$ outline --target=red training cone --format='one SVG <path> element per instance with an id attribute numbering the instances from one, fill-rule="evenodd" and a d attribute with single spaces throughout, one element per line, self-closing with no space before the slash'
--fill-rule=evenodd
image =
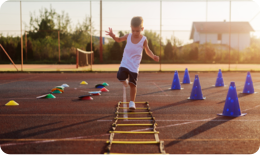
<path id="1" fill-rule="evenodd" d="M 82 95 L 84 96 L 80 96 L 79 99 L 82 100 L 92 100 L 94 99 L 90 96 L 92 95 Z"/>
<path id="2" fill-rule="evenodd" d="M 93 98 L 89 96 L 81 98 L 81 100 L 93 100 Z"/>
<path id="3" fill-rule="evenodd" d="M 109 90 L 104 87 L 105 88 L 103 88 L 99 91 L 104 92 L 109 92 Z"/>

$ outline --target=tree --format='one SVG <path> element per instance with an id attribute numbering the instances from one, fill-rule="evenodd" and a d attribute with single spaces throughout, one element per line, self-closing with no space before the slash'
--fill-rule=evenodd
<path id="1" fill-rule="evenodd" d="M 15 51 L 15 46 L 11 41 L 10 43 L 6 42 L 6 43 L 3 42 L 1 43 L 3 47 L 8 54 L 14 62 L 15 59 L 16 61 L 15 53 L 16 49 Z M 1 53 L 0 52 L 1 58 L 2 60 L 9 61 L 9 59 L 7 55 L 6 55 L 4 51 L 3 52 L 1 47 L 0 51 Z"/>
<path id="2" fill-rule="evenodd" d="M 175 44 L 172 48 L 173 48 L 173 59 L 171 60 L 177 60 L 177 56 L 178 48 Z"/>
<path id="3" fill-rule="evenodd" d="M 152 60 L 146 53 L 144 48 L 143 51 L 142 62 L 148 60 Z M 148 46 L 153 53 L 154 53 L 154 47 L 151 39 L 148 39 Z"/>
<path id="4" fill-rule="evenodd" d="M 113 61 L 119 62 L 122 58 L 123 55 L 122 52 L 120 44 L 118 42 L 114 42 L 113 46 L 112 47 L 109 52 L 109 60 L 115 62 Z"/>
<path id="5" fill-rule="evenodd" d="M 174 59 L 173 48 L 173 47 L 170 41 L 169 40 L 164 49 L 164 60 L 173 60 Z"/>
<path id="6" fill-rule="evenodd" d="M 71 42 L 71 39 L 73 42 L 71 46 L 80 48 L 84 49 L 86 47 L 86 43 L 89 43 L 92 35 L 92 40 L 94 44 L 95 42 L 95 40 L 100 41 L 96 39 L 93 37 L 95 30 L 93 26 L 91 28 L 91 33 L 90 30 L 90 25 L 94 25 L 89 22 L 91 22 L 91 18 L 89 17 L 85 17 L 85 20 L 81 23 L 83 24 L 79 23 L 76 26 L 75 31 L 71 32 L 70 35 L 71 38 L 66 40 L 67 42 Z M 81 46 L 84 45 L 83 47 Z"/>
<path id="7" fill-rule="evenodd" d="M 148 45 L 150 41 L 153 46 L 153 48 L 152 52 L 157 55 L 160 55 L 160 35 L 155 32 L 157 31 L 148 30 L 144 30 L 144 37 L 145 35 L 148 40 Z M 161 43 L 162 47 L 164 46 L 163 42 Z"/>
<path id="8" fill-rule="evenodd" d="M 206 45 L 205 50 L 205 56 L 206 60 L 213 60 L 213 59 L 215 55 L 215 50 L 213 46 L 211 46 L 211 43 L 210 45 Z"/>
<path id="9" fill-rule="evenodd" d="M 57 14 L 55 10 L 50 6 L 50 10 L 49 10 L 46 8 L 40 10 L 40 15 L 38 16 L 36 16 L 35 12 L 34 14 L 30 13 L 30 27 L 29 25 L 30 30 L 28 34 L 28 37 L 30 37 L 34 39 L 40 38 L 44 38 L 47 36 L 53 35 L 52 32 L 55 28 L 55 19 Z"/>
<path id="10" fill-rule="evenodd" d="M 99 52 L 95 47 L 93 41 L 92 43 L 92 50 L 94 55 L 94 59 L 99 59 Z M 89 42 L 86 46 L 86 51 L 91 51 L 91 43 Z"/>
<path id="11" fill-rule="evenodd" d="M 172 35 L 170 40 L 169 40 L 172 44 L 174 46 L 182 46 L 183 44 L 183 42 L 177 38 Z"/>
<path id="12" fill-rule="evenodd" d="M 27 36 L 33 46 L 34 53 L 34 57 L 42 60 L 45 58 L 49 60 L 58 60 L 58 54 L 57 50 L 58 46 L 58 30 L 60 33 L 60 38 L 61 56 L 62 60 L 68 60 L 72 58 L 72 54 L 74 57 L 73 49 L 75 48 L 86 49 L 86 43 L 90 42 L 90 36 L 93 36 L 95 31 L 93 26 L 91 27 L 91 17 L 86 16 L 82 23 L 78 23 L 73 31 L 71 27 L 71 20 L 68 14 L 63 11 L 61 13 L 57 13 L 50 5 L 50 9 L 44 8 L 41 9 L 38 15 L 30 13 L 30 24 L 29 26 L 30 30 Z M 91 29 L 91 33 L 89 30 Z"/>
<path id="13" fill-rule="evenodd" d="M 189 55 L 190 60 L 198 60 L 199 51 L 197 46 L 195 47 L 194 47 L 190 50 Z"/>
<path id="14" fill-rule="evenodd" d="M 34 58 L 34 56 L 33 53 L 34 55 L 33 50 L 32 44 L 30 40 L 28 40 L 27 43 L 27 56 L 28 60 L 33 60 Z"/>
<path id="15" fill-rule="evenodd" d="M 13 59 L 19 61 L 21 60 L 21 42 L 18 42 L 17 46 L 15 48 L 15 54 Z M 12 44 L 11 46 L 13 46 Z M 25 56 L 25 55 L 24 54 L 24 56 Z"/>
<path id="16" fill-rule="evenodd" d="M 123 54 L 126 44 L 126 41 L 124 41 L 120 43 L 121 45 L 121 50 L 118 54 L 124 55 Z M 120 31 L 119 32 L 119 37 L 121 37 L 125 36 L 126 32 L 124 35 L 124 32 Z"/>

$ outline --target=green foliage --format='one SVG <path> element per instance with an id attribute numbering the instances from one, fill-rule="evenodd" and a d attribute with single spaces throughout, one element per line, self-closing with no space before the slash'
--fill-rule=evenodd
<path id="1" fill-rule="evenodd" d="M 169 60 L 173 61 L 174 58 L 173 47 L 171 43 L 171 42 L 168 41 L 168 42 L 165 47 L 164 50 L 164 60 Z"/>
<path id="2" fill-rule="evenodd" d="M 199 54 L 199 50 L 197 46 L 196 46 L 192 48 L 189 53 L 189 59 L 192 60 L 198 60 Z"/>
<path id="3" fill-rule="evenodd" d="M 99 40 L 94 37 L 95 31 L 90 17 L 86 17 L 82 23 L 78 23 L 73 29 L 71 25 L 71 20 L 68 14 L 63 11 L 59 14 L 50 5 L 50 9 L 44 8 L 39 11 L 39 16 L 34 13 L 30 13 L 30 21 L 29 26 L 26 26 L 27 32 L 27 42 L 24 42 L 23 48 L 24 61 L 26 57 L 25 48 L 27 44 L 27 55 L 28 61 L 25 63 L 57 63 L 58 59 L 58 49 L 59 45 L 58 38 L 58 33 L 60 33 L 60 43 L 61 63 L 75 63 L 76 59 L 76 52 L 75 48 L 79 48 L 84 50 L 90 51 L 90 43 L 91 35 L 93 41 L 92 45 L 94 53 L 94 63 L 99 63 Z M 219 63 L 228 63 L 229 61 L 232 63 L 259 63 L 260 55 L 260 38 L 252 37 L 251 40 L 251 45 L 242 51 L 238 51 L 233 49 L 229 52 L 229 45 L 205 44 L 202 45 L 195 43 L 183 45 L 183 42 L 173 36 L 168 40 L 166 45 L 161 42 L 159 33 L 151 30 L 146 30 L 142 33 L 147 37 L 149 49 L 155 54 L 162 57 L 160 59 L 165 63 L 210 63 L 214 62 Z M 119 63 L 122 58 L 124 49 L 126 45 L 126 41 L 118 43 L 113 41 L 113 39 L 109 38 L 109 42 L 102 46 L 104 63 Z M 20 37 L 8 36 L 4 36 L 0 33 L 0 42 L 13 60 L 18 64 L 21 60 L 21 41 Z M 143 56 L 142 63 L 156 63 L 143 50 Z M 0 48 L 0 62 L 10 62 L 8 58 Z M 128 31 L 119 31 L 119 38 L 129 33 Z M 161 49 L 165 49 L 160 52 L 160 43 L 161 45 Z"/>
<path id="4" fill-rule="evenodd" d="M 153 48 L 152 52 L 156 55 L 160 56 L 160 35 L 155 32 L 156 31 L 148 30 L 144 30 L 144 37 L 145 35 L 148 40 L 148 44 L 150 49 Z M 162 42 L 161 46 L 162 44 L 162 50 L 164 45 Z M 150 42 L 152 43 L 149 45 L 149 41 Z M 152 48 L 150 45 L 154 46 Z"/>
<path id="5" fill-rule="evenodd" d="M 125 50 L 126 42 L 127 41 L 124 41 L 120 43 L 121 49 L 120 53 L 123 54 L 124 48 Z M 119 31 L 119 37 L 122 37 L 126 35 L 127 33 L 128 32 L 123 33 L 125 32 Z"/>
<path id="6" fill-rule="evenodd" d="M 109 59 L 115 62 L 119 63 L 121 61 L 123 54 L 123 52 L 119 43 L 118 42 L 114 42 L 114 43 L 111 49 L 110 50 L 109 55 Z"/>
<path id="7" fill-rule="evenodd" d="M 20 63 L 21 61 L 21 41 L 19 37 L 15 37 L 9 36 L 6 37 L 0 36 L 0 43 L 8 54 L 12 60 L 17 62 Z M 0 59 L 1 61 L 10 62 L 8 57 L 7 57 L 5 53 L 2 49 L 1 47 L 0 50 Z M 25 55 L 25 48 L 23 51 L 23 55 Z"/>
<path id="8" fill-rule="evenodd" d="M 69 62 L 76 61 L 76 55 L 75 48 L 85 49 L 87 45 L 90 41 L 90 36 L 94 34 L 95 31 L 93 27 L 90 27 L 91 23 L 91 19 L 89 17 L 85 17 L 85 19 L 82 23 L 78 23 L 73 32 L 70 23 L 71 25 L 71 20 L 68 15 L 63 10 L 61 14 L 57 13 L 50 5 L 50 9 L 44 8 L 39 11 L 39 17 L 35 14 L 30 13 L 30 31 L 27 32 L 27 39 L 28 37 L 27 47 L 29 59 L 39 60 L 42 61 L 47 59 L 58 62 L 58 56 L 59 58 L 58 51 L 59 44 L 58 39 L 58 33 L 60 36 L 60 51 L 61 59 L 65 60 Z M 93 42 L 96 40 L 92 37 Z M 92 47 L 96 49 L 95 45 Z M 92 32 L 90 34 L 90 28 Z"/>
<path id="9" fill-rule="evenodd" d="M 192 48 L 191 45 L 187 44 L 189 45 L 185 45 L 179 48 L 179 52 L 178 50 L 177 55 L 180 61 L 186 61 L 190 59 L 189 56 L 190 52 Z"/>
<path id="10" fill-rule="evenodd" d="M 27 43 L 27 59 L 29 60 L 33 60 L 34 56 L 33 53 L 33 49 L 32 44 L 30 40 L 28 40 Z"/>
<path id="11" fill-rule="evenodd" d="M 173 47 L 173 60 L 177 60 L 178 59 L 177 54 L 179 49 L 178 48 L 175 44 Z"/>
<path id="12" fill-rule="evenodd" d="M 100 57 L 99 51 L 94 45 L 94 43 L 92 43 L 92 50 L 94 54 L 94 62 L 96 60 L 97 61 Z M 89 42 L 86 47 L 86 51 L 91 51 L 91 43 Z"/>
<path id="13" fill-rule="evenodd" d="M 211 43 L 208 43 L 204 44 L 201 48 L 201 50 L 204 54 L 204 58 L 205 60 L 209 60 L 209 61 L 213 60 L 214 57 L 216 53 L 215 54 L 215 49 L 212 45 Z"/>
<path id="14" fill-rule="evenodd" d="M 172 45 L 177 47 L 178 46 L 182 46 L 183 44 L 183 42 L 177 38 L 173 36 L 171 36 L 171 40 L 167 40 L 172 43 Z"/>
<path id="15" fill-rule="evenodd" d="M 149 57 L 146 53 L 145 49 L 143 49 L 142 61 L 141 62 L 147 61 L 151 61 L 152 60 L 153 62 L 152 58 Z M 154 46 L 151 39 L 148 39 L 148 45 L 149 49 L 153 52 L 155 51 L 154 48 Z"/>
<path id="16" fill-rule="evenodd" d="M 250 62 L 251 61 L 259 61 L 260 57 L 260 38 L 252 37 L 251 39 L 251 43 L 250 47 L 249 47 L 244 50 L 244 61 Z"/>

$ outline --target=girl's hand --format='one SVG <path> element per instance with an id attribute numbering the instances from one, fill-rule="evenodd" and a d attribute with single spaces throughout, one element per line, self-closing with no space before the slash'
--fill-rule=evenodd
<path id="1" fill-rule="evenodd" d="M 115 36 L 112 31 L 112 28 L 109 28 L 109 33 L 108 31 L 104 31 L 108 34 L 105 35 L 108 35 L 112 37 L 113 39 Z"/>
<path id="2" fill-rule="evenodd" d="M 157 62 L 159 61 L 159 56 L 154 55 L 153 59 Z"/>

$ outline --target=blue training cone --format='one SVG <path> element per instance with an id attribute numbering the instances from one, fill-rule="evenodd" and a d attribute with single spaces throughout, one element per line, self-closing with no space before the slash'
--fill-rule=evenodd
<path id="1" fill-rule="evenodd" d="M 185 71 L 182 84 L 192 84 L 192 82 L 190 82 L 190 78 L 189 73 L 187 68 L 186 67 Z"/>
<path id="2" fill-rule="evenodd" d="M 223 116 L 237 117 L 246 115 L 246 113 L 242 114 L 241 113 L 238 99 L 237 94 L 235 83 L 236 82 L 231 82 L 230 84 L 228 93 L 226 99 L 224 109 L 223 108 L 223 113 L 221 114 L 217 114 Z"/>
<path id="3" fill-rule="evenodd" d="M 225 85 L 224 86 L 224 81 L 222 76 L 222 72 L 220 68 L 218 74 L 215 85 L 213 86 L 218 87 L 224 87 Z"/>
<path id="4" fill-rule="evenodd" d="M 244 88 L 242 93 L 249 94 L 253 94 L 257 92 L 254 92 L 253 82 L 249 71 L 247 74 L 247 75 L 245 83 Z"/>
<path id="5" fill-rule="evenodd" d="M 175 71 L 173 80 L 172 85 L 170 89 L 173 90 L 180 90 L 184 88 L 181 88 L 180 82 L 178 74 L 178 71 Z"/>
<path id="6" fill-rule="evenodd" d="M 192 90 L 190 97 L 188 97 L 188 99 L 195 100 L 202 100 L 207 98 L 205 97 L 203 97 L 203 96 L 200 84 L 198 75 L 195 75 L 195 77 Z"/>

